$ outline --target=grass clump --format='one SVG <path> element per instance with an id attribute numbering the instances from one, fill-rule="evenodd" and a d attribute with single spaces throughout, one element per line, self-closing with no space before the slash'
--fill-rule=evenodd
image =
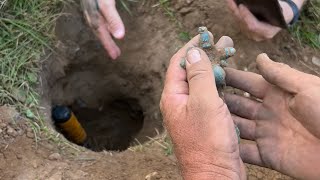
<path id="1" fill-rule="evenodd" d="M 37 74 L 38 74 L 40 68 L 39 64 L 41 58 L 44 54 L 44 49 L 50 49 L 50 45 L 54 37 L 53 32 L 55 21 L 58 16 L 62 0 L 52 0 L 48 1 L 38 0 L 12 0 L 0 2 L 1 7 L 0 12 L 0 97 L 0 105 L 8 104 L 16 106 L 18 110 L 22 111 L 31 118 L 34 114 L 30 109 L 38 107 L 39 101 L 38 103 L 39 96 L 35 90 L 35 86 L 38 82 Z"/>
<path id="2" fill-rule="evenodd" d="M 44 124 L 40 120 L 40 116 L 38 112 L 39 108 L 39 95 L 35 89 L 39 82 L 38 74 L 40 70 L 40 60 L 45 56 L 45 49 L 50 50 L 54 40 L 54 26 L 61 9 L 63 1 L 59 0 L 12 0 L 8 1 L 4 0 L 0 0 L 0 85 L 0 105 L 8 104 L 14 106 L 21 113 L 30 119 L 37 120 L 35 121 L 30 121 L 33 129 L 35 133 L 44 128 Z"/>
<path id="3" fill-rule="evenodd" d="M 292 34 L 297 38 L 300 44 L 306 44 L 314 48 L 319 49 L 320 49 L 320 1 L 318 0 L 308 0 L 306 4 L 303 11 L 302 10 L 300 18 L 299 20 L 295 26 L 291 29 Z"/>

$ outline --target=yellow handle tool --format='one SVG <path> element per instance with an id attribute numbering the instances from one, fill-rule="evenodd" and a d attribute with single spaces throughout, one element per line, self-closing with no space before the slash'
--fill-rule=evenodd
<path id="1" fill-rule="evenodd" d="M 85 131 L 74 114 L 68 107 L 64 106 L 54 106 L 52 110 L 52 117 L 54 121 L 59 128 L 61 128 L 62 133 L 64 134 L 67 139 L 79 145 L 83 145 L 87 138 L 87 135 Z"/>

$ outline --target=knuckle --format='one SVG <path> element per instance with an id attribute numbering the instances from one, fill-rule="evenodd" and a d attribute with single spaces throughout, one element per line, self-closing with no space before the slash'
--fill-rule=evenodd
<path id="1" fill-rule="evenodd" d="M 245 22 L 247 23 L 247 27 L 249 31 L 256 32 L 257 28 L 257 27 L 256 23 Z"/>
<path id="2" fill-rule="evenodd" d="M 108 24 L 111 30 L 112 29 L 117 29 L 121 26 L 121 22 L 116 18 L 114 17 L 110 17 L 112 18 L 108 19 Z"/>
<path id="3" fill-rule="evenodd" d="M 212 76 L 212 71 L 210 71 L 204 68 L 200 68 L 202 69 L 192 69 L 189 71 L 188 72 L 188 77 L 189 81 L 199 80 L 200 79 L 204 79 L 210 76 Z"/>

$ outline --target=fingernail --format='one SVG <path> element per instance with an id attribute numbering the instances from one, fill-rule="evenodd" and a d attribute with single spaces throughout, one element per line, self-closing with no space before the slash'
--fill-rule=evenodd
<path id="1" fill-rule="evenodd" d="M 117 30 L 113 33 L 113 36 L 116 38 L 122 38 L 124 35 L 124 31 L 121 29 L 119 29 Z"/>
<path id="2" fill-rule="evenodd" d="M 195 49 L 192 49 L 188 51 L 187 54 L 187 61 L 191 64 L 195 63 L 201 60 L 201 56 L 199 50 Z"/>
<path id="3" fill-rule="evenodd" d="M 262 53 L 261 55 L 260 53 L 261 58 L 266 59 L 270 59 L 266 53 Z"/>

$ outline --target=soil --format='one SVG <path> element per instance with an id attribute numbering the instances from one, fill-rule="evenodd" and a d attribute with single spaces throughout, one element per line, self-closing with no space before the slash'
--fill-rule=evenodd
<path id="1" fill-rule="evenodd" d="M 133 179 L 181 179 L 176 161 L 173 155 L 167 155 L 164 148 L 166 144 L 162 137 L 165 132 L 162 125 L 162 118 L 158 106 L 168 63 L 171 57 L 185 42 L 179 39 L 178 34 L 182 31 L 177 26 L 176 22 L 170 19 L 159 6 L 155 7 L 156 0 L 132 3 L 133 17 L 122 11 L 121 15 L 126 26 L 127 32 L 125 39 L 118 42 L 122 52 L 121 58 L 113 62 L 108 56 L 85 23 L 79 4 L 72 4 L 63 9 L 66 13 L 57 20 L 56 34 L 58 42 L 56 46 L 57 52 L 44 61 L 41 76 L 42 81 L 39 91 L 42 95 L 43 114 L 49 129 L 60 130 L 52 124 L 51 114 L 52 105 L 65 105 L 71 108 L 76 115 L 89 136 L 88 149 L 74 145 L 70 146 L 64 141 L 54 141 L 50 138 L 42 135 L 35 140 L 33 132 L 26 120 L 22 117 L 12 108 L 6 106 L 0 107 L 0 179 Z M 247 39 L 240 31 L 236 23 L 228 11 L 223 0 L 215 1 L 193 0 L 178 0 L 171 3 L 177 18 L 182 24 L 184 31 L 189 31 L 192 36 L 196 34 L 198 26 L 207 26 L 216 38 L 226 35 L 230 36 L 234 41 L 237 54 L 231 58 L 231 66 L 239 69 L 257 72 L 255 65 L 255 58 L 259 53 L 266 52 L 273 60 L 285 63 L 295 68 L 311 74 L 319 75 L 319 68 L 312 64 L 311 60 L 313 56 L 319 57 L 320 53 L 306 47 L 302 47 L 289 36 L 288 32 L 282 32 L 272 40 L 265 42 L 255 42 Z M 289 179 L 291 178 L 270 170 L 247 164 L 248 179 Z M 151 143 L 149 139 L 158 139 Z"/>

